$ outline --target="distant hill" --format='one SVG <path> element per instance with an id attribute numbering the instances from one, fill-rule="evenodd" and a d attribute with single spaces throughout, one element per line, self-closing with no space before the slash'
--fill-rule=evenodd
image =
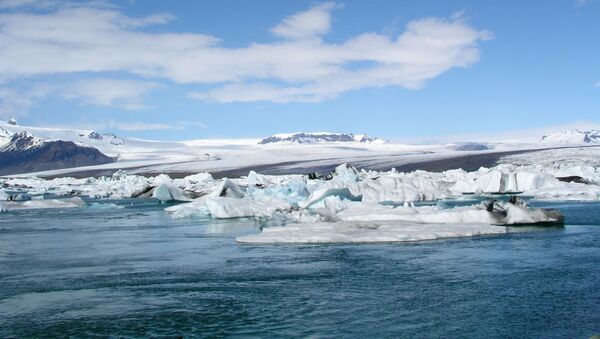
<path id="1" fill-rule="evenodd" d="M 547 134 L 542 137 L 540 141 L 542 143 L 566 143 L 583 144 L 587 144 L 600 143 L 600 130 L 591 130 L 583 131 L 576 129 L 555 133 Z"/>
<path id="2" fill-rule="evenodd" d="M 263 139 L 258 144 L 289 143 L 305 144 L 322 143 L 345 142 L 350 142 L 372 144 L 379 144 L 388 143 L 388 141 L 376 138 L 372 138 L 363 134 L 346 134 L 340 133 L 318 132 L 296 132 L 298 133 L 282 134 L 276 134 Z"/>
<path id="3" fill-rule="evenodd" d="M 5 175 L 40 171 L 112 163 L 115 159 L 105 155 L 95 148 L 84 146 L 80 146 L 71 141 L 57 140 L 53 140 L 45 141 L 39 138 L 34 137 L 29 132 L 24 131 L 14 134 L 4 145 L 0 147 L 0 175 Z"/>
<path id="4" fill-rule="evenodd" d="M 458 151 L 480 151 L 489 150 L 495 148 L 492 146 L 487 144 L 477 143 L 463 143 L 455 146 L 454 149 Z"/>

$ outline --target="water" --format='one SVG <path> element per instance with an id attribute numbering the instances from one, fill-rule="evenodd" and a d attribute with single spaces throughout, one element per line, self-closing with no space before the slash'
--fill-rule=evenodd
<path id="1" fill-rule="evenodd" d="M 559 208 L 566 214 L 567 225 L 563 228 L 530 228 L 499 236 L 400 244 L 302 246 L 298 245 L 259 246 L 235 244 L 235 236 L 259 231 L 253 219 L 216 221 L 207 219 L 171 220 L 154 201 L 118 201 L 123 208 L 96 205 L 92 208 L 0 213 L 0 337 L 111 336 L 248 336 L 277 337 L 294 336 L 347 337 L 589 337 L 600 332 L 600 203 L 539 203 L 544 206 Z"/>

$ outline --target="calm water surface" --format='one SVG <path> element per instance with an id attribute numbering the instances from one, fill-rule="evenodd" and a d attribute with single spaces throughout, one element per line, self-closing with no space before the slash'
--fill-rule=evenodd
<path id="1" fill-rule="evenodd" d="M 563 228 L 545 228 L 518 230 L 507 235 L 403 244 L 345 245 L 293 245 L 260 246 L 236 244 L 235 236 L 260 231 L 254 220 L 232 220 L 218 221 L 207 219 L 172 220 L 155 201 L 118 201 L 124 208 L 105 209 L 97 206 L 78 209 L 0 213 L 0 337 L 99 336 L 132 337 L 161 335 L 170 336 L 214 336 L 421 337 L 587 337 L 600 333 L 600 203 L 537 203 L 541 205 L 560 208 L 566 216 L 567 225 Z"/>

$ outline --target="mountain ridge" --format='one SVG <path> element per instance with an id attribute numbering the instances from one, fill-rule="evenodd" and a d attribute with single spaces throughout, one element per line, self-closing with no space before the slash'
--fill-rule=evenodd
<path id="1" fill-rule="evenodd" d="M 390 143 L 388 141 L 377 138 L 372 138 L 365 134 L 340 133 L 326 132 L 297 132 L 293 133 L 287 133 L 275 134 L 265 138 L 260 141 L 259 144 L 287 143 L 308 144 L 315 144 L 335 142 L 351 142 L 371 144 L 377 144 Z"/>

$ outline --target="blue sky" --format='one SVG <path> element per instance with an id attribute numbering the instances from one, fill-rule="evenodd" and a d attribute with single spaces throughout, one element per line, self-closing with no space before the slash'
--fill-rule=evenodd
<path id="1" fill-rule="evenodd" d="M 71 2 L 47 0 L 0 0 L 0 118 L 16 117 L 23 125 L 80 127 L 115 132 L 119 135 L 158 139 L 258 137 L 281 132 L 306 131 L 330 131 L 362 133 L 397 140 L 532 129 L 574 123 L 597 124 L 600 99 L 600 0 L 536 1 L 364 1 L 315 2 L 295 1 L 179 1 Z"/>

